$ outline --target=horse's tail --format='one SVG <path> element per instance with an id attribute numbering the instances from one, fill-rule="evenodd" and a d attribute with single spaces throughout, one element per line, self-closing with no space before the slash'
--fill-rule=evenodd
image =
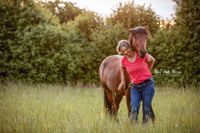
<path id="1" fill-rule="evenodd" d="M 109 99 L 107 93 L 110 93 L 109 89 L 106 84 L 106 80 L 104 76 L 105 76 L 105 70 L 107 67 L 107 61 L 109 57 L 105 58 L 107 59 L 104 59 L 100 66 L 99 71 L 99 75 L 101 83 L 101 85 L 104 90 L 104 108 L 106 112 L 106 113 L 110 113 L 111 115 L 112 110 L 112 106 L 110 102 L 109 103 Z"/>
<path id="2" fill-rule="evenodd" d="M 103 61 L 100 66 L 99 71 L 99 77 L 101 81 L 102 83 L 103 81 L 104 70 L 106 66 L 106 62 L 104 61 Z"/>

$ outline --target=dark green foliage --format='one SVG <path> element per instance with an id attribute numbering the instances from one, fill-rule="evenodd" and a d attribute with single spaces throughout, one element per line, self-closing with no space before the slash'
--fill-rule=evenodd
<path id="1" fill-rule="evenodd" d="M 66 33 L 62 32 L 59 28 L 51 25 L 39 25 L 39 26 L 32 28 L 31 31 L 24 32 L 24 37 L 20 36 L 19 41 L 20 39 L 19 45 L 16 45 L 12 50 L 14 54 L 13 55 L 14 59 L 15 59 L 12 64 L 13 68 L 17 69 L 18 74 L 14 77 L 21 76 L 18 78 L 27 78 L 32 80 L 33 79 L 36 81 L 55 81 L 60 80 L 60 70 L 65 64 L 62 63 L 60 58 L 62 58 L 63 48 L 65 44 L 67 41 L 66 37 Z"/>
<path id="2" fill-rule="evenodd" d="M 155 57 L 156 61 L 154 68 L 154 72 L 153 70 L 155 80 L 158 84 L 162 84 L 171 83 L 169 84 L 176 83 L 182 83 L 183 79 L 181 79 L 181 74 L 182 76 L 183 72 L 182 64 L 184 60 L 183 55 L 184 53 L 182 47 L 182 43 L 180 39 L 179 32 L 173 27 L 174 28 L 160 30 L 152 37 L 150 39 L 148 46 L 148 51 Z"/>
<path id="3" fill-rule="evenodd" d="M 51 68 L 56 66 L 51 63 L 55 60 L 49 59 L 54 57 L 57 52 L 61 49 L 60 43 L 58 39 L 65 35 L 59 30 L 62 28 L 58 28 L 54 25 L 58 24 L 55 18 L 52 22 L 53 15 L 46 16 L 47 11 L 40 7 L 35 5 L 32 1 L 26 3 L 22 6 L 18 7 L 7 5 L 2 5 L 1 8 L 3 15 L 1 28 L 2 26 L 1 36 L 2 34 L 1 51 L 2 62 L 1 71 L 1 78 L 5 78 L 10 80 L 17 79 L 22 79 L 38 81 L 49 81 L 53 80 L 48 78 L 48 73 L 54 73 L 51 71 L 59 71 L 56 69 Z M 66 36 L 64 39 L 66 40 Z"/>
<path id="4" fill-rule="evenodd" d="M 200 1 L 196 0 L 175 0 L 176 4 L 177 2 L 176 19 L 177 27 L 179 32 L 182 35 L 181 40 L 182 44 L 182 48 L 184 52 L 183 56 L 184 60 L 182 65 L 184 74 L 184 80 L 185 82 L 190 84 L 195 83 L 193 84 L 199 85 L 200 79 L 200 65 L 199 67 L 200 61 Z"/>
<path id="5" fill-rule="evenodd" d="M 3 78 L 7 77 L 8 74 L 10 69 L 9 68 L 10 63 L 13 58 L 12 55 L 11 46 L 15 44 L 16 37 L 17 21 L 17 8 L 18 7 L 14 6 L 14 2 L 8 1 L 6 2 L 4 2 L 0 3 L 0 39 L 0 72 L 1 78 Z"/>
<path id="6" fill-rule="evenodd" d="M 89 43 L 90 37 L 93 31 L 97 30 L 102 24 L 101 20 L 95 13 L 91 12 L 83 12 L 73 19 L 75 20 L 61 26 L 58 19 L 46 9 L 41 6 L 40 3 L 36 4 L 31 1 L 30 2 L 24 3 L 24 5 L 16 8 L 11 5 L 7 4 L 1 6 L 2 14 L 3 17 L 1 21 L 1 25 L 2 29 L 1 34 L 2 41 L 1 45 L 1 79 L 18 80 L 26 80 L 36 82 L 60 82 L 76 84 L 79 81 L 83 82 L 85 81 L 89 81 L 89 79 L 85 79 L 85 74 L 88 72 L 87 63 L 85 60 L 85 54 Z M 3 12 L 7 12 L 4 15 Z M 91 83 L 95 81 L 89 82 Z"/>

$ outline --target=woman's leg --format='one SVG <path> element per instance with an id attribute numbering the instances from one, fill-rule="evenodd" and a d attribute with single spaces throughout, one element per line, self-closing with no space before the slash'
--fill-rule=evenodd
<path id="1" fill-rule="evenodd" d="M 154 88 L 154 82 L 155 81 L 151 80 L 143 87 L 142 88 L 142 92 L 143 108 L 143 123 L 144 123 L 148 122 L 150 118 L 152 118 L 154 114 L 152 111 L 153 111 L 152 106 L 152 102 L 155 91 Z"/>
<path id="2" fill-rule="evenodd" d="M 138 121 L 138 115 L 140 106 L 141 96 L 141 95 L 137 87 L 133 86 L 131 88 L 131 104 L 132 106 L 131 115 L 130 119 L 131 117 L 131 121 L 137 123 Z"/>

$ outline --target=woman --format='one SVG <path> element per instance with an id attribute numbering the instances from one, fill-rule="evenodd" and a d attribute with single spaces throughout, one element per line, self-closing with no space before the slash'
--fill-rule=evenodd
<path id="1" fill-rule="evenodd" d="M 131 87 L 131 103 L 132 107 L 131 114 L 131 121 L 135 122 L 136 124 L 138 121 L 138 116 L 141 100 L 143 103 L 143 123 L 144 123 L 148 122 L 150 118 L 154 121 L 154 114 L 152 109 L 152 105 L 151 105 L 154 94 L 154 82 L 152 78 L 151 70 L 154 64 L 155 60 L 151 55 L 146 52 L 146 47 L 148 36 L 148 31 L 143 27 L 137 27 L 130 29 L 130 31 L 129 42 L 125 40 L 123 40 L 119 41 L 117 48 L 118 53 L 124 55 L 124 56 L 121 61 L 121 74 L 122 72 L 121 82 L 118 89 L 124 88 L 125 84 L 124 74 L 125 70 L 128 72 L 132 84 Z"/>

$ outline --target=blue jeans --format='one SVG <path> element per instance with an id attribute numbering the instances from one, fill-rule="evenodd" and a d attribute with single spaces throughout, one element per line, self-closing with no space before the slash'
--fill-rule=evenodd
<path id="1" fill-rule="evenodd" d="M 131 90 L 131 101 L 132 109 L 131 114 L 133 115 L 133 119 L 135 119 L 137 121 L 138 114 L 139 112 L 141 100 L 143 103 L 143 121 L 149 121 L 145 119 L 151 118 L 154 119 L 154 114 L 151 103 L 155 92 L 154 87 L 154 80 L 151 78 L 149 79 L 143 83 L 135 85 L 135 84 L 132 85 Z"/>

